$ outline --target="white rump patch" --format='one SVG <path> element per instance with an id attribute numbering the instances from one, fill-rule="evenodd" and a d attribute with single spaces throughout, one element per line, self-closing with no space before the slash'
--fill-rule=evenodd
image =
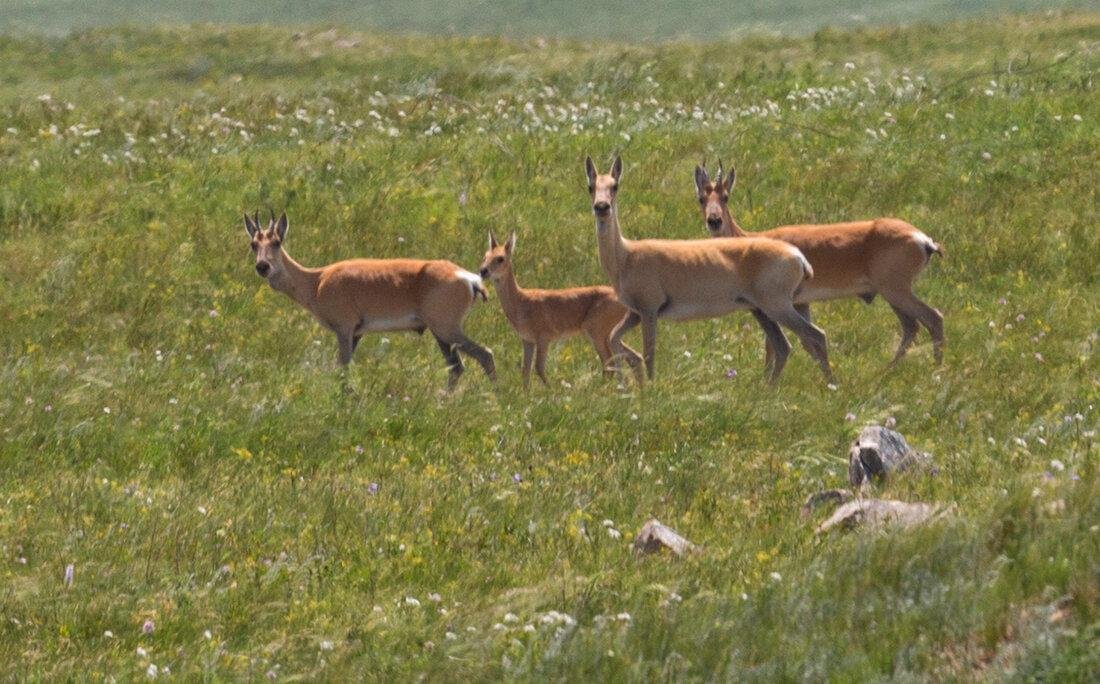
<path id="1" fill-rule="evenodd" d="M 917 243 L 931 251 L 935 251 L 937 247 L 936 243 L 929 237 L 922 232 L 916 230 L 912 236 Z"/>
<path id="2" fill-rule="evenodd" d="M 466 282 L 470 288 L 472 296 L 476 296 L 478 291 L 484 289 L 482 278 L 478 275 L 462 269 L 457 269 L 455 275 L 460 279 Z"/>
<path id="3" fill-rule="evenodd" d="M 813 270 L 809 262 L 802 252 L 797 247 L 787 244 L 791 251 L 792 255 L 797 257 L 800 261 L 802 265 L 804 274 L 812 274 Z"/>

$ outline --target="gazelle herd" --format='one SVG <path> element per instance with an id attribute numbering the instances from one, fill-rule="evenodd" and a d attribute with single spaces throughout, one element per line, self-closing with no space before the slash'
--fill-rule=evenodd
<path id="1" fill-rule="evenodd" d="M 449 369 L 452 389 L 464 370 L 459 351 L 478 362 L 492 381 L 496 377 L 493 353 L 465 335 L 462 321 L 477 298 L 487 299 L 482 279 L 493 282 L 506 317 L 523 342 L 523 381 L 528 385 L 532 366 L 545 384 L 548 344 L 559 338 L 583 333 L 594 346 L 606 374 L 614 373 L 624 358 L 639 381 L 653 379 L 658 319 L 676 321 L 719 317 L 736 310 L 749 310 L 766 334 L 766 371 L 771 383 L 777 383 L 791 348 L 782 328 L 790 329 L 818 364 L 828 381 L 832 381 L 825 333 L 810 321 L 810 302 L 854 296 L 870 303 L 877 294 L 888 302 L 901 323 L 901 340 L 893 361 L 902 359 L 922 325 L 931 333 L 935 362 L 942 362 L 943 316 L 912 293 L 913 282 L 941 246 L 905 221 L 887 218 L 839 224 L 785 226 L 757 233 L 745 233 L 729 211 L 728 200 L 736 178 L 733 169 L 726 175 L 720 163 L 713 181 L 702 164 L 695 169 L 695 189 L 711 239 L 626 239 L 620 228 L 616 203 L 623 166 L 618 156 L 607 174 L 600 174 L 589 157 L 584 167 L 595 220 L 598 259 L 610 285 L 550 290 L 520 288 L 514 270 L 515 232 L 501 245 L 492 233 L 479 276 L 444 260 L 354 259 L 307 269 L 292 259 L 283 246 L 289 224 L 285 213 L 261 229 L 258 215 L 243 217 L 260 277 L 301 305 L 337 336 L 340 366 L 347 366 L 363 333 L 387 331 L 432 331 Z M 623 343 L 624 334 L 641 325 L 643 355 Z"/>

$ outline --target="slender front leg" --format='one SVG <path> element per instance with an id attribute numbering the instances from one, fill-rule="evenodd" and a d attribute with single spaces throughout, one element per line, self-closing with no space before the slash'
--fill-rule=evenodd
<path id="1" fill-rule="evenodd" d="M 523 352 L 522 373 L 523 383 L 525 388 L 529 387 L 530 381 L 530 376 L 535 349 L 535 344 L 525 340 L 522 341 L 523 347 Z"/>
<path id="2" fill-rule="evenodd" d="M 338 348 L 338 361 L 341 367 L 345 367 L 350 363 L 355 347 L 355 343 L 356 339 L 352 333 L 345 333 L 337 332 Z"/>
<path id="3" fill-rule="evenodd" d="M 623 319 L 616 326 L 612 332 L 610 338 L 611 346 L 616 355 L 624 357 L 634 372 L 639 385 L 644 384 L 644 370 L 642 366 L 642 358 L 638 353 L 623 343 L 622 339 L 624 335 L 638 325 L 641 321 L 640 315 L 633 311 L 629 311 Z"/>
<path id="4" fill-rule="evenodd" d="M 545 386 L 549 386 L 545 372 L 545 368 L 548 350 L 548 342 L 541 341 L 536 344 L 535 369 L 536 373 Z"/>
<path id="5" fill-rule="evenodd" d="M 651 381 L 655 376 L 655 357 L 657 326 L 657 316 L 653 313 L 642 313 L 641 319 L 643 342 L 643 352 L 648 376 Z"/>

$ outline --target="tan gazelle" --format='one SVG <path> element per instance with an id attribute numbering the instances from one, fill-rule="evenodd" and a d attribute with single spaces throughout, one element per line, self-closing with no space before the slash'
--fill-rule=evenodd
<path id="1" fill-rule="evenodd" d="M 488 250 L 480 268 L 481 277 L 493 282 L 506 317 L 523 342 L 523 379 L 525 386 L 529 384 L 532 361 L 538 377 L 546 384 L 545 365 L 549 344 L 557 339 L 583 333 L 593 345 L 600 359 L 606 375 L 613 374 L 617 366 L 611 347 L 610 337 L 614 328 L 627 315 L 627 309 L 619 303 L 612 288 L 605 286 L 576 287 L 564 289 L 525 289 L 518 286 L 512 263 L 517 235 L 513 232 L 504 244 L 499 244 L 491 231 Z"/>
<path id="2" fill-rule="evenodd" d="M 612 334 L 612 348 L 625 355 L 633 367 L 638 367 L 638 357 L 622 347 L 622 335 L 641 323 L 645 362 L 649 377 L 653 378 L 657 319 L 685 320 L 717 317 L 738 309 L 750 309 L 764 328 L 775 351 L 775 361 L 771 368 L 771 381 L 776 383 L 791 348 L 778 324 L 787 327 L 795 333 L 820 366 L 827 379 L 832 377 L 827 355 L 826 334 L 794 310 L 794 296 L 814 272 L 800 251 L 788 243 L 764 238 L 711 240 L 626 240 L 620 232 L 616 202 L 622 170 L 622 160 L 617 156 L 609 174 L 599 175 L 590 157 L 586 161 L 586 173 L 597 230 L 599 259 L 620 301 L 631 311 Z"/>
<path id="3" fill-rule="evenodd" d="M 465 336 L 462 322 L 477 296 L 486 297 L 480 278 L 448 261 L 403 259 L 356 259 L 340 261 L 321 268 L 305 268 L 292 259 L 283 247 L 289 225 L 284 212 L 277 222 L 273 217 L 266 228 L 260 229 L 258 215 L 243 217 L 256 259 L 255 270 L 276 290 L 282 292 L 308 310 L 321 324 L 335 333 L 339 344 L 339 364 L 348 365 L 362 335 L 368 332 L 399 331 L 432 332 L 450 369 L 449 386 L 453 387 L 464 369 L 458 352 L 462 352 L 477 360 L 491 379 L 496 380 L 493 353 Z"/>
<path id="4" fill-rule="evenodd" d="M 934 359 L 941 363 L 944 343 L 943 315 L 916 296 L 912 290 L 914 282 L 934 254 L 942 254 L 941 246 L 909 223 L 895 218 L 881 218 L 856 222 L 813 225 L 791 225 L 760 232 L 746 233 L 736 222 L 729 211 L 728 200 L 737 175 L 732 167 L 725 179 L 720 163 L 716 178 L 711 181 L 703 164 L 695 168 L 695 182 L 698 198 L 706 225 L 712 236 L 719 238 L 767 237 L 785 241 L 799 248 L 809 261 L 814 271 L 814 279 L 801 288 L 795 299 L 796 306 L 806 319 L 810 319 L 809 302 L 857 296 L 869 304 L 877 294 L 887 301 L 900 321 L 902 335 L 893 362 L 898 362 L 905 354 L 919 330 L 918 323 L 928 330 L 932 338 Z M 770 337 L 768 351 L 771 356 Z"/>

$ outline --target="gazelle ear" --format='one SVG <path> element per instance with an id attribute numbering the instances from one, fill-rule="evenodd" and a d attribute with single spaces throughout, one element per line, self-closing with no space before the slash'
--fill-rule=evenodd
<path id="1" fill-rule="evenodd" d="M 489 239 L 489 249 L 492 250 L 498 246 L 498 242 L 492 230 L 488 231 Z"/>
<path id="2" fill-rule="evenodd" d="M 622 172 L 623 167 L 621 157 L 620 155 L 616 155 L 613 165 L 612 165 L 610 173 L 614 180 L 618 183 L 620 179 Z"/>
<path id="3" fill-rule="evenodd" d="M 695 169 L 695 183 L 698 195 L 702 196 L 705 191 L 705 188 L 709 180 L 707 172 L 704 165 L 697 165 Z"/>
<path id="4" fill-rule="evenodd" d="M 284 239 L 288 228 L 288 220 L 285 210 L 281 215 L 276 224 L 275 227 L 276 232 L 280 240 Z"/>
<path id="5" fill-rule="evenodd" d="M 728 176 L 725 180 L 725 188 L 727 194 L 731 191 L 735 183 L 736 175 L 735 169 L 732 165 L 728 172 Z"/>
<path id="6" fill-rule="evenodd" d="M 590 189 L 594 188 L 597 172 L 596 168 L 590 156 L 587 156 L 585 162 L 586 174 L 588 185 Z"/>
<path id="7" fill-rule="evenodd" d="M 514 230 L 510 235 L 505 245 L 506 253 L 510 256 L 514 250 L 515 245 L 516 241 L 516 234 Z"/>
<path id="8" fill-rule="evenodd" d="M 257 232 L 258 228 L 251 218 L 246 213 L 244 216 L 244 223 L 245 229 L 250 239 L 254 237 L 256 232 Z"/>

